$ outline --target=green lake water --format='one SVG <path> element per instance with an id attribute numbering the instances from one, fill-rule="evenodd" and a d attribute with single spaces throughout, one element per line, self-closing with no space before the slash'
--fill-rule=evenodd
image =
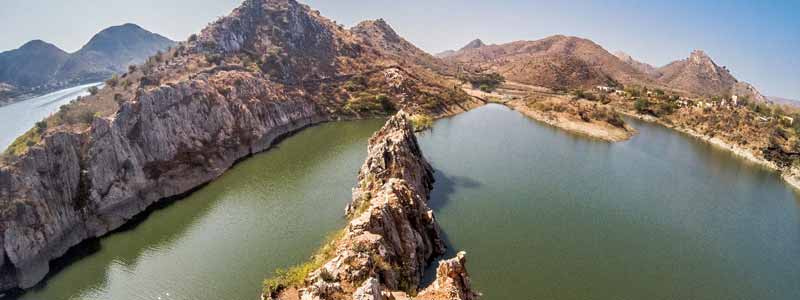
<path id="1" fill-rule="evenodd" d="M 569 300 L 710 299 L 800 299 L 800 209 L 797 194 L 775 174 L 679 133 L 652 124 L 633 122 L 641 133 L 628 142 L 609 144 L 579 137 L 540 124 L 502 106 L 491 105 L 436 122 L 433 129 L 419 135 L 423 152 L 435 168 L 437 181 L 430 202 L 446 236 L 450 254 L 459 249 L 468 251 L 468 266 L 475 288 L 484 293 L 483 299 Z M 219 179 L 184 199 L 153 211 L 136 225 L 80 247 L 43 285 L 22 295 L 21 299 L 49 300 L 68 299 L 127 300 L 132 299 L 257 300 L 261 280 L 275 269 L 304 261 L 329 233 L 344 226 L 343 212 L 365 155 L 367 139 L 384 121 L 373 120 L 327 124 L 313 127 L 283 141 L 276 148 L 242 162 Z"/>

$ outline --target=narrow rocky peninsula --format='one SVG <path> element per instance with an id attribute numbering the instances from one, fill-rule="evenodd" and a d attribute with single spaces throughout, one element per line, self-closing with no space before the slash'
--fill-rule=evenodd
<path id="1" fill-rule="evenodd" d="M 238 9 L 168 51 L 153 56 L 142 65 L 132 66 L 123 74 L 92 95 L 69 104 L 18 139 L 0 158 L 0 292 L 16 288 L 30 288 L 42 280 L 49 271 L 49 263 L 83 241 L 102 236 L 120 227 L 159 200 L 182 196 L 218 177 L 238 161 L 270 147 L 281 137 L 308 126 L 331 120 L 367 118 L 390 115 L 401 109 L 418 114 L 438 116 L 464 111 L 477 104 L 465 94 L 452 89 L 451 79 L 441 74 L 447 68 L 400 37 L 383 21 L 368 21 L 348 30 L 323 17 L 316 11 L 293 0 L 246 0 Z M 412 62 L 401 58 L 416 57 Z"/>
<path id="2" fill-rule="evenodd" d="M 353 192 L 353 199 L 347 210 L 348 226 L 311 259 L 313 268 L 299 268 L 266 281 L 264 299 L 409 299 L 476 299 L 479 295 L 472 290 L 465 265 L 466 261 L 465 253 L 461 252 L 455 258 L 439 262 L 436 281 L 426 288 L 420 286 L 424 270 L 439 256 L 444 253 L 445 247 L 433 211 L 426 205 L 433 185 L 433 170 L 423 156 L 406 114 L 402 112 L 388 120 L 384 127 L 370 139 L 367 158 L 358 176 L 359 181 Z M 292 275 L 286 275 L 303 269 L 309 270 L 307 274 L 299 274 L 301 282 L 290 282 Z"/>

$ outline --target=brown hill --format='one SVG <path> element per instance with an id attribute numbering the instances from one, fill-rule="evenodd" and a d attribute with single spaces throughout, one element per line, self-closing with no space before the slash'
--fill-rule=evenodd
<path id="1" fill-rule="evenodd" d="M 512 81 L 554 88 L 588 88 L 598 85 L 637 84 L 646 83 L 651 81 L 647 76 L 633 67 L 623 62 L 600 46 L 589 40 L 580 38 L 558 35 L 535 41 L 521 41 L 498 45 L 492 45 L 459 51 L 446 59 L 450 61 L 460 63 L 481 71 L 488 70 L 499 73 Z"/>
<path id="2" fill-rule="evenodd" d="M 732 88 L 739 81 L 732 76 L 727 68 L 719 66 L 704 52 L 699 50 L 695 50 L 691 54 L 689 58 L 673 62 L 657 70 L 660 74 L 658 81 L 673 88 L 701 95 L 721 95 L 730 93 Z"/>
<path id="3" fill-rule="evenodd" d="M 638 61 L 628 54 L 622 51 L 614 52 L 614 55 L 625 63 L 630 65 L 639 71 L 650 76 L 654 78 L 658 78 L 661 74 L 658 72 L 657 68 L 649 64 Z"/>

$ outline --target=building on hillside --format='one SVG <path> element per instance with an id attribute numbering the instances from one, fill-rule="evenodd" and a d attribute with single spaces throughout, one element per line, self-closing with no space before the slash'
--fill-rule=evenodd
<path id="1" fill-rule="evenodd" d="M 731 98 L 732 102 L 734 106 L 739 106 L 739 104 L 738 100 L 739 100 L 737 95 L 733 95 Z"/>
<path id="2" fill-rule="evenodd" d="M 615 92 L 616 90 L 615 88 L 606 86 L 596 86 L 596 88 L 598 91 L 607 92 Z"/>
<path id="3" fill-rule="evenodd" d="M 783 116 L 782 115 L 781 120 L 786 123 L 790 126 L 794 124 L 794 118 L 787 116 Z"/>

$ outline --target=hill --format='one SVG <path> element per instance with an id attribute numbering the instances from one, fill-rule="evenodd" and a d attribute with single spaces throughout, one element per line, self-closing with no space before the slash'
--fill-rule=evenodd
<path id="1" fill-rule="evenodd" d="M 101 81 L 125 71 L 129 65 L 142 63 L 147 58 L 159 51 L 163 51 L 176 43 L 166 38 L 150 32 L 134 24 L 125 24 L 108 28 L 95 35 L 88 43 L 75 53 L 67 53 L 56 46 L 40 40 L 30 41 L 18 49 L 0 53 L 0 83 L 14 87 L 14 93 L 0 91 L 0 105 L 7 104 L 22 98 L 85 83 Z"/>
<path id="2" fill-rule="evenodd" d="M 489 71 L 496 72 L 504 76 L 509 80 L 528 84 L 560 89 L 577 88 L 589 88 L 598 85 L 610 85 L 638 83 L 646 83 L 651 81 L 646 75 L 620 60 L 598 45 L 587 39 L 558 35 L 535 41 L 520 41 L 499 45 L 480 46 L 476 48 L 467 47 L 446 58 L 449 61 L 459 63 L 480 71 Z"/>

